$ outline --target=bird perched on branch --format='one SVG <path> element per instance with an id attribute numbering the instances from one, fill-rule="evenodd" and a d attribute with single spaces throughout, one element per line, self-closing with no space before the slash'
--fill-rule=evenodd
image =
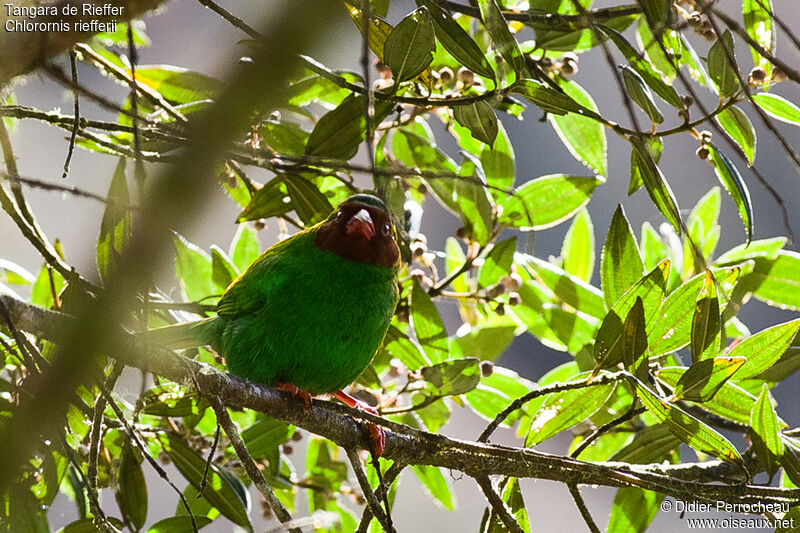
<path id="1" fill-rule="evenodd" d="M 218 303 L 216 316 L 195 322 L 176 324 L 148 331 L 148 340 L 173 348 L 184 348 L 208 345 L 224 357 L 230 373 L 259 384 L 288 390 L 308 401 L 311 395 L 330 393 L 352 407 L 367 408 L 341 390 L 353 382 L 370 363 L 381 343 L 394 313 L 398 297 L 396 278 L 400 254 L 388 209 L 380 199 L 372 195 L 358 194 L 348 198 L 325 220 L 274 245 L 261 254 L 225 291 Z M 379 456 L 383 450 L 384 438 L 381 428 L 372 425 L 372 435 Z"/>

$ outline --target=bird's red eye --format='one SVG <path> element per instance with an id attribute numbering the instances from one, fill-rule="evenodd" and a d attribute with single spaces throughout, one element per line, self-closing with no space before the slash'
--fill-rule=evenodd
<path id="1" fill-rule="evenodd" d="M 383 232 L 383 236 L 385 237 L 389 236 L 391 232 L 391 228 L 390 224 L 386 223 L 387 224 L 384 224 L 382 232 Z"/>

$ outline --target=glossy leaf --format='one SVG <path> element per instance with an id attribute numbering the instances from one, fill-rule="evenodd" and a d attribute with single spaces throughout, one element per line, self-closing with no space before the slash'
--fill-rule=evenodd
<path id="1" fill-rule="evenodd" d="M 745 156 L 749 166 L 752 166 L 756 155 L 756 132 L 751 122 L 747 116 L 742 110 L 735 106 L 731 106 L 717 115 L 716 119 L 723 129 L 740 148 Z"/>
<path id="2" fill-rule="evenodd" d="M 432 496 L 446 509 L 452 511 L 455 507 L 455 500 L 449 483 L 440 468 L 426 465 L 412 465 L 411 468 L 428 492 Z"/>
<path id="3" fill-rule="evenodd" d="M 222 474 L 220 467 L 212 463 L 208 473 L 207 482 L 203 494 L 205 499 L 231 521 L 252 532 L 249 515 L 250 501 L 245 488 L 235 476 Z M 186 444 L 183 439 L 172 434 L 167 434 L 160 438 L 164 450 L 172 460 L 175 466 L 194 488 L 200 490 L 206 465 L 206 460 Z"/>
<path id="4" fill-rule="evenodd" d="M 152 525 L 147 531 L 147 533 L 187 533 L 192 531 L 192 522 L 190 517 L 186 516 L 173 516 L 159 521 Z M 202 528 L 211 523 L 211 519 L 204 516 L 195 516 L 195 522 L 198 529 Z"/>
<path id="5" fill-rule="evenodd" d="M 626 291 L 641 278 L 644 270 L 643 264 L 635 237 L 622 207 L 619 204 L 612 218 L 601 255 L 601 283 L 606 304 L 609 309 L 619 298 Z"/>
<path id="6" fill-rule="evenodd" d="M 592 416 L 608 399 L 616 386 L 615 382 L 603 385 L 589 386 L 548 395 L 533 418 L 530 429 L 525 441 L 526 447 L 535 445 L 572 426 Z M 576 377 L 575 381 L 586 380 L 587 374 L 585 373 Z"/>
<path id="7" fill-rule="evenodd" d="M 366 135 L 365 104 L 364 97 L 360 95 L 351 95 L 335 108 L 321 117 L 310 134 L 305 149 L 305 154 L 310 156 L 327 157 L 349 159 L 356 154 L 359 143 L 363 141 Z M 377 124 L 386 117 L 393 107 L 392 102 L 385 100 L 375 100 L 373 124 Z"/>
<path id="8" fill-rule="evenodd" d="M 295 432 L 295 427 L 280 420 L 259 414 L 254 423 L 243 430 L 241 436 L 251 455 L 255 458 L 263 457 L 273 451 L 280 445 L 289 440 Z"/>
<path id="9" fill-rule="evenodd" d="M 232 240 L 230 248 L 228 253 L 237 269 L 241 271 L 245 270 L 259 255 L 259 244 L 256 230 L 246 224 L 239 224 L 236 232 Z"/>
<path id="10" fill-rule="evenodd" d="M 703 402 L 703 409 L 726 419 L 745 425 L 749 425 L 751 410 L 756 401 L 756 397 L 729 380 L 723 382 L 717 394 Z M 684 367 L 664 367 L 658 370 L 656 374 L 659 380 L 674 389 L 688 370 Z M 706 361 L 700 362 L 704 365 L 709 365 Z M 724 376 L 724 371 L 722 370 L 720 376 Z"/>
<path id="11" fill-rule="evenodd" d="M 417 339 L 432 363 L 437 363 L 444 361 L 448 356 L 448 338 L 440 315 L 429 295 L 419 283 L 415 282 L 411 294 L 411 309 L 410 322 L 416 334 Z"/>
<path id="12" fill-rule="evenodd" d="M 628 445 L 613 456 L 611 460 L 637 464 L 660 463 L 671 453 L 677 451 L 681 441 L 675 437 L 670 429 L 664 425 L 647 426 L 639 431 L 634 438 Z"/>
<path id="13" fill-rule="evenodd" d="M 622 76 L 627 94 L 648 116 L 652 122 L 659 124 L 663 122 L 664 116 L 658 108 L 649 89 L 640 75 L 631 67 L 624 65 L 622 67 Z"/>
<path id="14" fill-rule="evenodd" d="M 601 292 L 591 285 L 569 274 L 551 263 L 526 254 L 524 264 L 532 277 L 552 291 L 556 298 L 573 307 L 579 311 L 600 320 L 605 316 L 605 305 Z"/>
<path id="15" fill-rule="evenodd" d="M 773 261 L 758 260 L 753 273 L 746 279 L 748 287 L 756 298 L 771 305 L 779 308 L 796 310 L 800 309 L 800 289 L 797 274 L 800 270 L 800 256 L 797 252 L 782 250 Z"/>
<path id="16" fill-rule="evenodd" d="M 509 196 L 502 205 L 502 210 L 498 218 L 499 223 L 513 226 L 525 231 L 543 229 L 552 227 L 568 219 L 587 203 L 594 189 L 606 181 L 602 176 L 587 177 L 571 176 L 560 174 L 552 174 L 528 181 L 516 189 L 514 196 Z"/>
<path id="17" fill-rule="evenodd" d="M 468 33 L 443 9 L 436 3 L 431 0 L 418 0 L 417 5 L 422 4 L 427 8 L 435 27 L 435 33 L 438 40 L 447 51 L 458 61 L 466 67 L 476 73 L 487 78 L 494 80 L 495 76 L 494 72 L 483 52 Z"/>
<path id="18" fill-rule="evenodd" d="M 595 242 L 594 229 L 591 219 L 587 210 L 583 207 L 574 218 L 562 243 L 561 254 L 564 264 L 564 271 L 586 282 L 591 282 L 594 270 L 595 258 Z"/>
<path id="19" fill-rule="evenodd" d="M 212 280 L 215 287 L 219 292 L 224 291 L 239 274 L 238 270 L 224 251 L 215 245 L 211 245 L 212 271 Z"/>
<path id="20" fill-rule="evenodd" d="M 107 204 L 102 220 L 97 245 L 97 264 L 101 279 L 108 281 L 109 274 L 116 268 L 123 250 L 131 238 L 132 225 L 131 212 L 129 206 L 129 196 L 125 173 L 126 159 L 121 158 L 114 172 L 107 196 Z"/>
<path id="21" fill-rule="evenodd" d="M 467 105 L 453 106 L 453 115 L 456 121 L 463 126 L 469 129 L 474 137 L 491 147 L 494 142 L 498 132 L 498 122 L 493 109 L 486 101 L 480 100 Z"/>
<path id="22" fill-rule="evenodd" d="M 674 405 L 664 400 L 642 383 L 637 381 L 635 385 L 638 398 L 647 409 L 658 421 L 667 425 L 676 437 L 698 451 L 715 457 L 723 461 L 737 466 L 742 464 L 742 459 L 735 447 L 722 435 L 703 422 Z"/>
<path id="23" fill-rule="evenodd" d="M 622 326 L 623 350 L 622 358 L 625 368 L 635 376 L 640 379 L 647 379 L 649 371 L 648 367 L 647 350 L 647 336 L 645 326 L 645 316 L 644 309 L 641 297 L 637 297 L 633 306 L 630 310 Z"/>
<path id="24" fill-rule="evenodd" d="M 458 395 L 466 393 L 474 389 L 480 381 L 481 377 L 479 359 L 472 357 L 447 360 L 432 366 L 424 367 L 419 370 L 426 384 L 426 392 L 431 395 L 438 396 Z"/>
<path id="25" fill-rule="evenodd" d="M 0 258 L 0 282 L 14 285 L 28 285 L 33 284 L 36 278 L 28 271 L 24 268 L 10 261 Z"/>
<path id="26" fill-rule="evenodd" d="M 657 514 L 664 495 L 636 487 L 625 487 L 618 489 L 612 508 L 606 533 L 639 533 L 644 532 Z"/>
<path id="27" fill-rule="evenodd" d="M 630 67 L 634 69 L 648 86 L 665 101 L 674 107 L 679 108 L 683 107 L 683 102 L 672 85 L 665 83 L 658 72 L 654 71 L 650 62 L 646 61 L 628 41 L 617 30 L 600 25 L 599 28 L 606 33 L 630 63 Z"/>
<path id="28" fill-rule="evenodd" d="M 699 402 L 705 402 L 712 399 L 720 389 L 739 369 L 747 360 L 742 357 L 716 357 L 709 359 L 705 359 L 694 364 L 681 376 L 676 385 L 673 393 L 674 397 Z"/>
<path id="29" fill-rule="evenodd" d="M 776 119 L 796 126 L 800 126 L 800 107 L 790 101 L 779 95 L 771 93 L 761 92 L 762 93 L 753 94 L 752 97 L 756 104 L 768 114 Z"/>
<path id="30" fill-rule="evenodd" d="M 740 262 L 750 259 L 761 258 L 773 260 L 778 258 L 780 252 L 787 243 L 786 237 L 776 237 L 774 238 L 762 239 L 751 241 L 749 245 L 745 244 L 739 245 L 725 252 L 716 259 L 715 264 L 722 265 Z"/>
<path id="31" fill-rule="evenodd" d="M 750 425 L 766 446 L 770 453 L 776 456 L 781 456 L 784 452 L 784 444 L 780 433 L 781 427 L 773 405 L 769 387 L 766 383 L 763 383 L 760 394 L 752 410 Z"/>
<path id="32" fill-rule="evenodd" d="M 749 36 L 764 49 L 768 52 L 774 54 L 776 37 L 773 27 L 772 16 L 774 12 L 773 9 L 772 0 L 743 0 L 742 10 L 745 28 Z M 760 52 L 751 47 L 754 64 L 764 67 L 768 77 L 770 75 L 771 65 L 768 59 L 762 56 Z"/>
<path id="33" fill-rule="evenodd" d="M 692 319 L 690 344 L 692 359 L 695 363 L 701 360 L 715 357 L 719 351 L 720 345 L 720 316 L 716 285 L 711 271 L 706 270 L 704 282 L 695 305 Z"/>
<path id="34" fill-rule="evenodd" d="M 696 260 L 691 242 L 695 243 L 705 259 L 710 258 L 714 252 L 720 236 L 720 227 L 718 223 L 721 204 L 720 187 L 714 187 L 700 199 L 692 210 L 687 220 L 687 235 L 684 239 L 683 253 L 684 257 L 682 273 L 682 277 L 686 278 L 690 277 L 702 269 L 702 265 L 695 264 Z"/>
<path id="35" fill-rule="evenodd" d="M 500 278 L 510 273 L 512 263 L 517 246 L 517 237 L 510 237 L 494 244 L 486 256 L 480 271 L 478 282 L 480 287 L 488 287 L 498 282 Z"/>
<path id="36" fill-rule="evenodd" d="M 462 221 L 467 237 L 483 245 L 488 243 L 494 223 L 494 212 L 492 200 L 487 191 L 479 167 L 479 163 L 476 157 L 465 153 L 465 157 L 459 170 L 459 175 L 465 179 L 455 180 L 454 195 L 459 206 Z"/>
<path id="37" fill-rule="evenodd" d="M 679 235 L 681 232 L 681 217 L 677 201 L 662 172 L 655 162 L 650 152 L 636 136 L 630 138 L 632 150 L 631 164 L 636 166 L 644 184 L 653 202 Z"/>
<path id="38" fill-rule="evenodd" d="M 147 486 L 141 466 L 142 459 L 140 452 L 127 443 L 123 448 L 117 473 L 117 489 L 115 493 L 115 497 L 125 521 L 131 524 L 138 532 L 144 525 L 147 517 L 148 505 L 148 493 Z"/>
<path id="39" fill-rule="evenodd" d="M 718 88 L 721 97 L 730 97 L 739 87 L 739 80 L 737 76 L 738 68 L 735 61 L 733 38 L 729 30 L 726 30 L 716 41 L 709 51 L 708 56 L 708 65 L 709 73 Z"/>
<path id="40" fill-rule="evenodd" d="M 370 12 L 369 45 L 370 49 L 374 52 L 380 61 L 385 62 L 384 53 L 384 46 L 387 39 L 394 27 L 384 19 L 373 12 Z M 352 4 L 344 2 L 352 19 L 361 32 L 363 37 L 366 33 L 362 27 L 363 17 L 363 13 L 359 8 Z"/>
<path id="41" fill-rule="evenodd" d="M 176 252 L 175 268 L 178 279 L 187 297 L 193 301 L 200 301 L 214 293 L 212 282 L 212 264 L 211 257 L 204 251 L 181 236 L 173 234 L 173 242 Z"/>
<path id="42" fill-rule="evenodd" d="M 433 59 L 433 53 L 435 46 L 434 27 L 427 9 L 423 7 L 408 14 L 389 34 L 384 44 L 384 61 L 392 71 L 395 82 L 395 86 L 403 82 L 416 77 L 426 69 Z"/>
<path id="43" fill-rule="evenodd" d="M 550 114 L 548 118 L 562 142 L 576 159 L 600 175 L 607 176 L 607 140 L 604 126 L 597 121 L 586 116 L 580 116 L 570 115 L 562 116 Z M 596 113 L 598 108 L 589 93 L 574 81 L 562 81 L 560 85 L 566 94 L 582 106 Z"/>
<path id="44" fill-rule="evenodd" d="M 325 219 L 333 210 L 333 208 L 325 195 L 310 181 L 302 176 L 290 173 L 282 176 L 284 182 L 290 199 L 292 208 L 304 224 L 310 225 Z"/>
<path id="45" fill-rule="evenodd" d="M 583 116 L 597 118 L 598 116 L 596 112 L 579 103 L 568 94 L 557 90 L 541 82 L 530 79 L 519 79 L 511 88 L 512 92 L 523 95 L 526 98 L 546 112 L 559 115 L 563 115 L 569 113 L 574 113 Z"/>
<path id="46" fill-rule="evenodd" d="M 629 196 L 636 192 L 644 183 L 639 166 L 640 159 L 635 150 L 632 150 L 630 159 L 631 171 L 628 192 Z M 663 140 L 659 137 L 649 137 L 644 140 L 644 145 L 649 152 L 654 162 L 659 164 L 663 150 Z"/>
<path id="47" fill-rule="evenodd" d="M 525 67 L 524 59 L 515 38 L 511 33 L 499 7 L 497 0 L 478 0 L 478 4 L 483 22 L 486 29 L 491 37 L 496 48 L 504 59 L 514 71 L 518 73 L 522 72 Z"/>
<path id="48" fill-rule="evenodd" d="M 737 381 L 754 376 L 767 369 L 778 360 L 788 347 L 800 327 L 800 319 L 798 319 L 764 329 L 739 343 L 726 353 L 731 357 L 745 357 L 747 361 L 738 372 Z"/>

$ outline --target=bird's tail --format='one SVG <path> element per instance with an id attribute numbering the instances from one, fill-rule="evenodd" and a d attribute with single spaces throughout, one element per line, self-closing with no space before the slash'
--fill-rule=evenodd
<path id="1" fill-rule="evenodd" d="M 215 316 L 197 321 L 174 324 L 148 330 L 144 335 L 145 339 L 149 342 L 173 349 L 180 349 L 196 347 L 207 345 L 213 345 L 220 336 L 224 323 L 221 317 Z"/>

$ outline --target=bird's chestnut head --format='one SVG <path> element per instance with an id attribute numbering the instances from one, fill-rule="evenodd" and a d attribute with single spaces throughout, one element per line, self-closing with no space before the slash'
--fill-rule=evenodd
<path id="1" fill-rule="evenodd" d="M 361 263 L 378 265 L 388 268 L 394 268 L 399 263 L 399 248 L 396 242 L 396 234 L 386 205 L 377 197 L 366 194 L 357 194 L 346 199 L 320 226 L 315 237 L 315 245 L 320 249 L 332 251 L 344 259 Z"/>

